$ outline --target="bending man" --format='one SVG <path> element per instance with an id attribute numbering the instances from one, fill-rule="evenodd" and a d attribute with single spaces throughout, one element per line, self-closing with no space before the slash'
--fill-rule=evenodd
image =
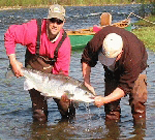
<path id="1" fill-rule="evenodd" d="M 146 114 L 145 103 L 147 100 L 147 92 L 146 77 L 145 70 L 147 66 L 147 62 L 148 56 L 144 44 L 132 33 L 123 29 L 116 27 L 111 27 L 109 26 L 104 28 L 97 33 L 95 35 L 92 40 L 88 42 L 83 52 L 81 61 L 82 63 L 82 68 L 84 80 L 85 85 L 91 90 L 95 93 L 94 89 L 91 85 L 90 81 L 91 67 L 94 67 L 98 60 L 103 65 L 105 72 L 105 92 L 104 96 L 96 96 L 95 100 L 95 104 L 98 108 L 105 104 L 106 120 L 119 120 L 121 111 L 120 106 L 120 101 L 123 96 L 129 95 L 129 101 L 131 108 L 132 114 L 134 119 L 138 119 L 145 118 Z"/>

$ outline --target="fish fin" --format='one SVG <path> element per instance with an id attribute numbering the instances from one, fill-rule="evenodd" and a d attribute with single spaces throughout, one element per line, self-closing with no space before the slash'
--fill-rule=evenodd
<path id="1" fill-rule="evenodd" d="M 64 93 L 66 94 L 70 94 L 70 91 L 69 90 L 65 90 Z"/>
<path id="2" fill-rule="evenodd" d="M 70 92 L 71 91 L 66 90 L 65 89 L 64 94 L 66 94 L 68 98 L 71 98 L 75 95 Z M 72 100 L 73 106 L 76 108 L 80 107 L 79 106 L 79 102 L 74 100 Z"/>
<path id="3" fill-rule="evenodd" d="M 73 94 L 68 90 L 65 90 L 64 93 L 65 94 L 69 97 L 67 98 L 73 97 L 75 95 Z"/>
<path id="4" fill-rule="evenodd" d="M 24 83 L 24 90 L 29 90 L 34 88 L 34 86 L 32 82 L 30 82 L 27 78 Z"/>
<path id="5" fill-rule="evenodd" d="M 53 97 L 49 96 L 44 96 L 44 99 L 47 100 Z"/>
<path id="6" fill-rule="evenodd" d="M 43 92 L 39 93 L 47 98 L 51 98 L 51 95 L 50 97 L 48 93 L 41 93 Z"/>

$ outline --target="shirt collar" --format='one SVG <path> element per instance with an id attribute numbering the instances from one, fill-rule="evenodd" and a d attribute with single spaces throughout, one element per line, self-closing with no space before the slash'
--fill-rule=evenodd
<path id="1" fill-rule="evenodd" d="M 60 31 L 57 36 L 52 40 L 51 41 L 52 43 L 56 42 L 59 37 L 60 33 Z"/>

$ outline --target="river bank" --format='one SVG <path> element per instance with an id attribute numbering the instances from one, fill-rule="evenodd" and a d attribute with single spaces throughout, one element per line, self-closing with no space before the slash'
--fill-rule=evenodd
<path id="1" fill-rule="evenodd" d="M 132 32 L 138 36 L 138 38 L 140 38 L 144 43 L 148 49 L 155 52 L 155 40 L 154 38 L 155 34 L 154 30 L 155 32 L 155 16 L 153 15 L 150 16 L 145 18 L 146 20 L 150 21 L 150 23 L 143 20 L 141 20 L 136 23 L 134 23 L 134 25 L 140 27 L 136 29 L 132 31 Z"/>

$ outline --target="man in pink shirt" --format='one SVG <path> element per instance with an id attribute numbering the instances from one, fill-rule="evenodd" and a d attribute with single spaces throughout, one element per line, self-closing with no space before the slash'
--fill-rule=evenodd
<path id="1" fill-rule="evenodd" d="M 38 51 L 39 56 L 47 57 L 51 59 L 55 58 L 55 51 L 59 43 L 62 39 L 65 33 L 64 29 L 63 31 L 63 27 L 65 20 L 65 9 L 61 6 L 57 4 L 56 5 L 52 5 L 49 9 L 49 11 L 47 19 L 45 19 L 41 20 L 40 31 L 40 37 L 39 34 L 39 28 L 38 21 L 35 19 L 21 25 L 11 25 L 8 29 L 5 34 L 5 43 L 6 53 L 8 57 L 13 71 L 16 77 L 20 77 L 23 76 L 21 71 L 21 67 L 23 67 L 23 64 L 16 59 L 15 48 L 17 43 L 27 47 L 25 64 L 28 68 L 29 67 L 36 69 L 39 65 L 35 63 L 32 65 L 28 62 L 33 62 L 32 60 Z M 68 36 L 66 36 L 61 44 L 60 48 L 58 49 L 56 61 L 54 64 L 51 64 L 51 68 L 47 71 L 50 72 L 54 74 L 63 74 L 67 76 L 69 73 L 70 60 L 71 48 L 70 40 Z M 33 89 L 29 91 L 32 102 L 33 116 L 34 120 L 42 121 L 46 121 L 47 119 L 48 111 L 47 106 L 47 102 L 43 96 L 37 91 Z M 62 117 L 62 118 L 66 118 L 71 117 L 75 115 L 75 109 L 72 104 L 72 102 L 64 102 L 64 100 L 62 100 L 54 99 L 58 106 L 58 108 Z M 39 46 L 38 44 L 39 48 L 37 51 L 36 47 L 38 42 L 40 43 Z M 39 37 L 39 42 L 38 39 L 38 35 Z M 32 66 L 34 65 L 35 67 Z"/>

